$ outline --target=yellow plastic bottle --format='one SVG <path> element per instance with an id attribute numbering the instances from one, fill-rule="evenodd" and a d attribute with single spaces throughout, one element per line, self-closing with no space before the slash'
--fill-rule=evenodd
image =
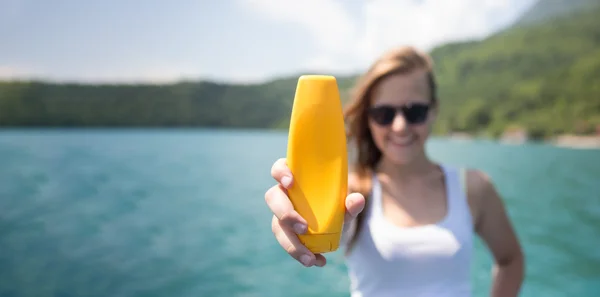
<path id="1" fill-rule="evenodd" d="M 347 195 L 348 170 L 346 138 L 341 99 L 335 77 L 323 75 L 302 75 L 298 81 L 291 115 L 287 151 L 287 164 L 293 175 L 294 181 L 288 193 L 295 210 L 308 222 L 308 232 L 299 236 L 300 241 L 313 253 L 323 253 L 335 251 L 339 248 L 345 211 L 345 199 Z"/>

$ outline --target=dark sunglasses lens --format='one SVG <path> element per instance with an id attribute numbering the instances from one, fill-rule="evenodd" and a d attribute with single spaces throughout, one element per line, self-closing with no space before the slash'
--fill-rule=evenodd
<path id="1" fill-rule="evenodd" d="M 412 124 L 416 124 L 423 123 L 427 118 L 427 116 L 429 108 L 427 105 L 420 104 L 416 104 L 408 107 L 404 109 L 404 115 L 407 122 Z"/>
<path id="2" fill-rule="evenodd" d="M 377 123 L 381 125 L 388 125 L 392 123 L 394 119 L 395 115 L 396 112 L 394 108 L 385 106 L 380 106 L 382 107 L 376 107 L 371 109 L 369 113 L 372 119 Z"/>

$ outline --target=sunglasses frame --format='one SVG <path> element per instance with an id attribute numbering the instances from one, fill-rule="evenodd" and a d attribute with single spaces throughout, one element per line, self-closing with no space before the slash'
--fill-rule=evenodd
<path id="1" fill-rule="evenodd" d="M 400 106 L 396 106 L 385 104 L 370 107 L 367 112 L 369 117 L 376 123 L 381 126 L 388 126 L 392 124 L 399 112 L 403 117 L 408 125 L 419 125 L 425 123 L 429 116 L 429 112 L 431 109 L 433 104 L 422 103 L 418 103 L 413 103 Z M 390 110 L 394 113 L 389 115 Z M 388 114 L 376 114 L 379 113 L 387 113 Z"/>

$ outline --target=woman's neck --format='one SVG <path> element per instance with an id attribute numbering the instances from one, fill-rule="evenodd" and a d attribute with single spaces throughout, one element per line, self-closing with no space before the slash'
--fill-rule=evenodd
<path id="1" fill-rule="evenodd" d="M 438 166 L 427 158 L 426 156 L 422 156 L 421 158 L 416 158 L 409 163 L 397 164 L 383 157 L 375 170 L 380 174 L 383 174 L 393 181 L 403 183 L 429 176 L 436 171 Z"/>

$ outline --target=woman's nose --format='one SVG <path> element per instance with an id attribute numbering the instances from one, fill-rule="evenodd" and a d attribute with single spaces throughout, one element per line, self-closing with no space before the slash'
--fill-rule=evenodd
<path id="1" fill-rule="evenodd" d="M 393 131 L 397 132 L 405 130 L 407 128 L 407 124 L 406 121 L 402 115 L 403 114 L 398 113 L 395 117 L 391 127 Z"/>

